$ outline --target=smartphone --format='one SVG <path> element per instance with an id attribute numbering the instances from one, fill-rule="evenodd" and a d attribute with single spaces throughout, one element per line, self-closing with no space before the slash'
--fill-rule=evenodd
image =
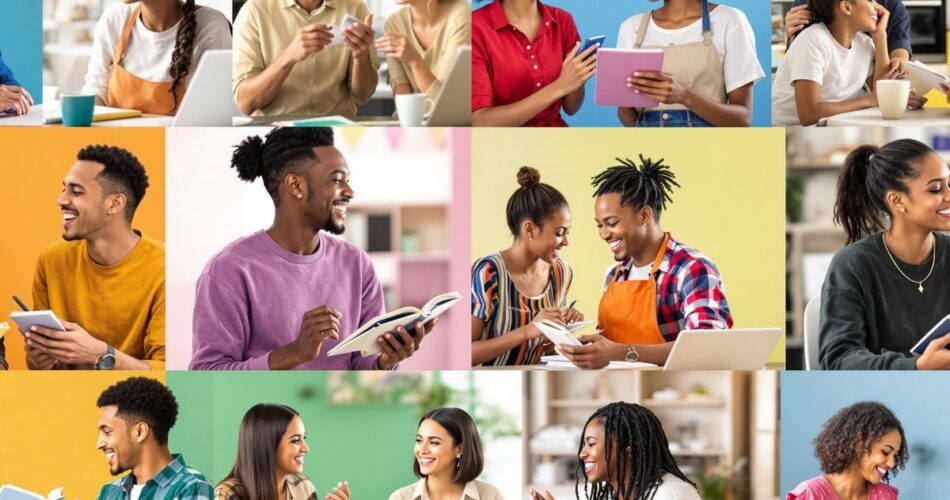
<path id="1" fill-rule="evenodd" d="M 583 52 L 593 45 L 598 44 L 602 45 L 605 40 L 606 36 L 604 35 L 597 35 L 599 36 L 588 37 L 584 42 L 579 48 L 576 54 L 579 54 Z M 597 49 L 596 48 L 592 54 L 596 53 Z"/>

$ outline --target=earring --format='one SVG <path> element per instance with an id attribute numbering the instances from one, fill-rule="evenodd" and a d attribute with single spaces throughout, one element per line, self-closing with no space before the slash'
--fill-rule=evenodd
<path id="1" fill-rule="evenodd" d="M 460 468 L 460 456 L 461 455 L 457 456 L 456 464 L 456 468 Z"/>
<path id="2" fill-rule="evenodd" d="M 901 207 L 903 208 L 899 209 L 901 210 L 901 213 L 906 213 L 906 208 Z"/>
<path id="3" fill-rule="evenodd" d="M 303 197 L 304 196 L 300 193 L 297 193 L 296 195 L 297 199 L 302 199 Z"/>

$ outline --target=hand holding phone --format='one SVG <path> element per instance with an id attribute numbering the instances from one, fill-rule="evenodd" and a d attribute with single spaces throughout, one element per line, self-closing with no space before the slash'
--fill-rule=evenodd
<path id="1" fill-rule="evenodd" d="M 598 48 L 603 45 L 606 37 L 605 35 L 598 35 L 596 36 L 588 37 L 580 47 L 575 54 L 581 54 L 590 47 L 596 44 Z M 596 48 L 591 54 L 595 54 L 597 50 Z"/>

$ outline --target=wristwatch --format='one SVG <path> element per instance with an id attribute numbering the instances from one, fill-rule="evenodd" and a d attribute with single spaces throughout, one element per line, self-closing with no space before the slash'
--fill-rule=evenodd
<path id="1" fill-rule="evenodd" d="M 639 358 L 639 352 L 635 349 L 634 345 L 628 345 L 628 350 L 625 356 L 624 361 L 631 362 L 637 362 Z"/>
<path id="2" fill-rule="evenodd" d="M 114 347 L 110 345 L 107 345 L 107 352 L 100 357 L 95 365 L 95 370 L 111 370 L 114 368 L 116 360 Z"/>

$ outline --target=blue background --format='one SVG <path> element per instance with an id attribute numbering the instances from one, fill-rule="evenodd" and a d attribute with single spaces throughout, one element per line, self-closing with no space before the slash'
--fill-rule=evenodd
<path id="1" fill-rule="evenodd" d="M 813 371 L 809 372 L 783 372 L 781 380 L 781 498 L 802 481 L 822 474 L 817 460 L 813 455 L 812 441 L 823 423 L 838 410 L 855 402 L 870 400 L 878 401 L 888 406 L 902 423 L 911 450 L 907 467 L 890 483 L 900 490 L 900 498 L 921 499 L 947 499 L 947 479 L 950 475 L 950 433 L 945 432 L 950 406 L 947 390 L 950 385 L 950 374 L 937 372 L 882 372 L 850 371 L 828 372 Z M 920 447 L 924 443 L 934 454 L 930 461 L 925 460 Z"/>
<path id="2" fill-rule="evenodd" d="M 660 7 L 662 2 L 651 3 L 646 0 L 589 0 L 585 1 L 571 0 L 548 0 L 543 3 L 566 10 L 572 15 L 577 26 L 582 40 L 591 36 L 606 35 L 604 47 L 616 47 L 618 31 L 621 23 L 630 16 Z M 745 13 L 755 33 L 757 54 L 766 77 L 754 85 L 753 126 L 769 127 L 771 123 L 771 104 L 770 100 L 771 78 L 771 21 L 770 2 L 766 0 L 726 0 L 719 3 L 740 9 Z M 586 92 L 585 103 L 573 117 L 561 112 L 570 126 L 621 126 L 614 107 L 594 105 L 594 76 L 585 85 Z M 474 0 L 475 8 L 482 7 L 492 2 Z"/>
<path id="3" fill-rule="evenodd" d="M 4 63 L 12 69 L 15 77 L 31 94 L 36 104 L 40 104 L 42 97 L 42 2 L 35 0 L 2 0 L 4 19 L 3 25 L 0 29 L 0 50 Z"/>

